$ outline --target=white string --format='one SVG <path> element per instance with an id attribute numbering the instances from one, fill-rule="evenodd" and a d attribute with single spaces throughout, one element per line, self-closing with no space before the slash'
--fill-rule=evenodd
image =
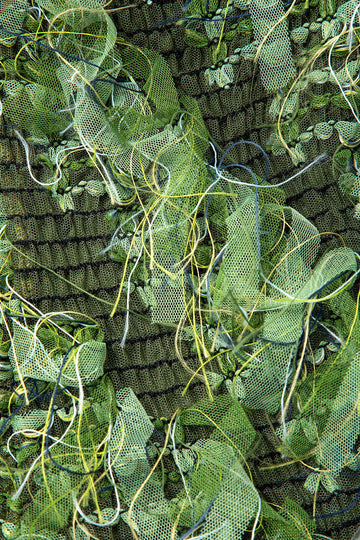
<path id="1" fill-rule="evenodd" d="M 116 243 L 115 240 L 117 240 L 117 235 L 120 230 L 123 232 L 123 226 L 136 217 L 142 213 L 143 213 L 143 209 L 132 215 L 118 226 L 113 235 L 108 246 L 99 252 L 100 255 L 104 254 L 108 251 L 111 250 Z"/>
<path id="2" fill-rule="evenodd" d="M 23 430 L 19 430 L 15 432 L 14 432 L 10 435 L 9 440 L 10 440 L 15 436 L 18 434 L 22 434 L 26 437 L 31 437 L 31 435 L 35 435 L 40 436 L 44 434 L 43 431 L 38 430 L 36 429 L 32 429 L 24 428 Z M 62 446 L 68 447 L 68 448 L 76 450 L 80 450 L 80 446 L 73 445 L 62 441 Z M 58 441 L 59 439 L 53 436 L 49 435 L 47 435 L 48 438 L 54 441 Z M 83 450 L 92 451 L 93 451 L 93 446 L 89 447 L 81 447 Z M 17 461 L 15 458 L 14 456 L 15 461 Z"/>
<path id="3" fill-rule="evenodd" d="M 306 172 L 313 167 L 318 163 L 322 161 L 328 157 L 326 153 L 323 153 L 315 158 L 314 160 L 302 169 L 295 174 L 289 178 L 283 181 L 276 184 L 266 185 L 258 184 L 257 187 L 259 189 L 272 189 L 275 187 L 279 187 L 293 180 Z M 244 182 L 239 180 L 232 180 L 221 174 L 222 173 L 218 170 L 219 177 L 225 180 L 230 183 L 251 187 L 255 187 L 255 184 L 251 183 Z"/>
<path id="4" fill-rule="evenodd" d="M 215 529 L 207 533 L 205 533 L 199 536 L 193 536 L 188 538 L 188 540 L 202 540 L 207 538 L 221 531 L 229 522 L 228 520 L 225 520 L 222 525 Z M 184 540 L 188 537 L 183 537 Z"/>
<path id="5" fill-rule="evenodd" d="M 99 154 L 97 154 L 97 160 L 99 163 L 102 169 L 105 176 L 106 180 L 105 184 L 108 190 L 112 204 L 116 203 L 120 205 L 123 202 L 120 198 L 115 185 L 106 167 L 102 161 L 99 156 Z"/>
<path id="6" fill-rule="evenodd" d="M 74 122 L 72 122 L 74 121 L 70 122 L 68 126 L 63 130 L 59 132 L 60 137 L 61 136 L 65 133 L 72 127 L 74 126 Z"/>
<path id="7" fill-rule="evenodd" d="M 360 125 L 360 120 L 357 115 L 352 105 L 346 95 L 342 87 L 342 86 L 336 76 L 334 69 L 332 68 L 331 59 L 332 53 L 334 48 L 338 41 L 342 36 L 346 28 L 346 24 L 345 24 L 341 33 L 337 37 L 332 44 L 332 45 L 329 51 L 328 60 L 328 64 L 332 75 L 344 98 L 348 104 L 351 111 L 354 117 Z"/>
<path id="8" fill-rule="evenodd" d="M 172 441 L 173 445 L 174 452 L 173 453 L 174 459 L 181 476 L 184 488 L 188 499 L 191 506 L 193 506 L 193 502 L 191 499 L 187 484 L 182 470 L 179 464 L 178 458 L 177 457 L 177 453 L 175 437 L 175 431 L 177 422 L 179 417 L 177 417 L 170 431 L 170 437 Z"/>
<path id="9" fill-rule="evenodd" d="M 129 275 L 128 280 L 127 300 L 126 305 L 126 312 L 125 321 L 124 332 L 122 340 L 120 344 L 121 347 L 125 347 L 126 340 L 129 329 L 129 319 L 130 311 L 129 313 L 130 305 L 130 292 L 131 278 L 133 273 L 136 269 L 139 262 L 141 258 L 143 250 L 143 245 L 141 245 L 141 248 L 137 259 Z"/>
<path id="10" fill-rule="evenodd" d="M 234 474 L 235 474 L 242 479 L 247 486 L 253 491 L 256 496 L 258 500 L 258 509 L 252 529 L 252 533 L 251 538 L 250 540 L 254 540 L 257 526 L 260 518 L 260 516 L 262 504 L 260 496 L 256 488 L 245 473 L 244 472 L 244 477 L 240 476 L 238 472 L 234 470 Z"/>
<path id="11" fill-rule="evenodd" d="M 327 326 L 320 322 L 317 323 L 324 328 L 328 334 L 334 338 L 337 341 L 341 344 L 342 344 L 342 339 L 329 329 Z"/>
<path id="12" fill-rule="evenodd" d="M 109 443 L 108 448 L 107 456 L 108 462 L 108 472 L 110 476 L 114 490 L 115 494 L 116 502 L 116 509 L 115 514 L 111 521 L 101 524 L 93 521 L 86 516 L 82 510 L 76 498 L 74 492 L 72 495 L 74 504 L 76 509 L 80 516 L 89 524 L 99 527 L 106 527 L 111 525 L 115 523 L 119 516 L 121 509 L 120 499 L 115 479 L 113 474 L 111 458 L 111 448 Z M 113 428 L 111 417 L 111 403 L 109 409 L 109 424 L 108 433 L 103 443 L 110 442 Z"/>
<path id="13" fill-rule="evenodd" d="M 121 510 L 120 499 L 117 488 L 115 480 L 113 475 L 110 454 L 110 448 L 108 451 L 108 471 L 111 479 L 115 494 L 116 502 L 116 509 L 115 514 L 111 520 L 107 522 L 101 524 L 92 520 L 87 516 L 85 514 L 82 510 L 76 498 L 74 493 L 72 493 L 73 501 L 75 507 L 80 516 L 84 519 L 85 522 L 94 526 L 99 527 L 107 527 L 113 525 L 117 520 L 119 516 Z M 110 440 L 111 432 L 111 426 L 109 430 L 108 435 L 105 442 Z"/>
<path id="14" fill-rule="evenodd" d="M 82 343 L 78 348 L 75 355 L 75 368 L 76 374 L 78 381 L 79 394 L 78 399 L 78 415 L 81 415 L 83 410 L 84 397 L 84 393 L 81 376 L 80 377 L 79 364 L 79 357 L 81 349 L 86 345 L 86 343 Z M 90 373 L 86 375 L 91 375 Z"/>
<path id="15" fill-rule="evenodd" d="M 55 164 L 56 168 L 59 173 L 59 175 L 56 179 L 56 181 L 51 184 L 45 184 L 48 185 L 52 185 L 55 183 L 60 181 L 62 177 L 62 170 L 58 162 L 58 158 L 60 154 L 69 150 L 69 151 L 82 149 L 82 145 L 76 145 L 78 146 L 70 147 L 62 147 L 56 154 L 55 160 Z M 64 131 L 59 134 L 61 134 L 65 132 L 70 126 L 64 130 Z"/>
<path id="16" fill-rule="evenodd" d="M 41 316 L 39 317 L 43 319 L 47 319 L 49 315 L 54 315 L 52 316 L 59 315 L 66 316 L 66 314 L 62 312 L 50 312 L 47 314 L 45 314 L 34 305 L 23 297 L 16 291 L 11 287 L 8 280 L 8 276 L 6 276 L 5 280 L 7 286 L 11 292 L 25 304 L 29 306 Z M 51 320 L 51 323 L 59 330 L 66 335 L 72 340 L 74 340 L 74 337 L 62 328 L 58 324 Z M 75 339 L 75 343 L 81 344 L 80 343 L 79 341 Z"/>
<path id="17" fill-rule="evenodd" d="M 283 432 L 283 439 L 285 439 L 287 435 L 287 430 L 284 412 L 285 400 L 285 395 L 289 379 L 293 372 L 293 370 L 291 367 L 291 362 L 293 358 L 293 347 L 290 352 L 288 365 L 283 388 L 281 396 L 281 417 Z"/>
<path id="18" fill-rule="evenodd" d="M 39 185 L 46 187 L 56 184 L 58 181 L 58 179 L 51 183 L 45 183 L 41 182 L 33 175 L 30 163 L 30 155 L 29 146 L 25 139 L 21 136 L 19 132 L 15 129 L 14 132 L 20 141 L 24 149 L 28 171 L 32 179 Z"/>
<path id="19" fill-rule="evenodd" d="M 42 457 L 42 453 L 41 452 L 37 458 L 34 461 L 30 467 L 23 481 L 18 489 L 11 499 L 15 501 L 19 498 L 23 490 L 27 484 L 29 478 L 35 466 Z M 72 395 L 70 397 L 72 401 L 73 405 L 74 413 L 70 422 L 68 426 L 60 438 L 54 442 L 51 446 L 48 447 L 48 452 L 57 445 L 61 443 L 63 439 L 64 439 L 71 428 L 77 415 L 75 400 Z"/>

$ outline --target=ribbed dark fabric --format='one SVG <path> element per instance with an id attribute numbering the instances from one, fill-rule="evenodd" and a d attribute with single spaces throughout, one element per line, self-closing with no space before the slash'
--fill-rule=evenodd
<path id="1" fill-rule="evenodd" d="M 181 393 L 189 379 L 189 374 L 178 358 L 174 346 L 175 331 L 171 328 L 150 323 L 150 314 L 140 300 L 132 304 L 132 309 L 144 319 L 133 313 L 130 318 L 130 331 L 124 348 L 120 346 L 124 327 L 124 306 L 120 306 L 114 317 L 110 319 L 111 305 L 117 296 L 121 265 L 98 253 L 108 245 L 112 234 L 105 219 L 106 212 L 111 208 L 107 195 L 97 198 L 84 194 L 76 199 L 76 210 L 63 213 L 49 193 L 33 182 L 28 173 L 23 149 L 11 126 L 5 126 L 0 137 L 0 188 L 8 221 L 7 234 L 10 241 L 32 261 L 14 252 L 11 260 L 15 272 L 14 289 L 44 312 L 71 310 L 88 314 L 100 323 L 104 330 L 108 353 L 106 368 L 116 388 L 131 386 L 148 413 L 153 416 L 170 416 L 175 409 L 188 406 L 207 394 L 203 384 L 195 379 L 184 398 Z M 132 44 L 161 52 L 170 66 L 178 91 L 196 98 L 210 134 L 221 153 L 239 140 L 250 140 L 265 148 L 271 131 L 267 112 L 271 99 L 262 86 L 257 67 L 245 60 L 235 67 L 235 80 L 228 90 L 208 85 L 203 73 L 212 63 L 208 48 L 188 47 L 184 41 L 184 28 L 173 21 L 183 16 L 180 2 L 156 1 L 116 12 L 112 15 L 120 35 Z M 305 174 L 284 186 L 287 196 L 287 203 L 313 222 L 321 233 L 330 231 L 341 235 L 348 246 L 358 252 L 360 244 L 360 226 L 353 216 L 353 205 L 341 192 L 331 170 L 331 161 L 329 157 Z M 265 467 L 283 464 L 276 438 L 263 414 L 255 412 L 250 415 L 262 439 L 254 457 L 250 459 L 254 483 L 266 501 L 281 504 L 288 495 L 312 515 L 313 496 L 303 488 L 307 470 L 299 463 L 271 469 Z M 342 491 L 330 494 L 320 488 L 316 506 L 318 532 L 329 536 L 334 540 L 349 540 L 360 525 L 360 474 L 341 478 Z M 263 155 L 254 145 L 239 145 L 230 152 L 228 162 L 244 164 L 260 175 L 266 170 Z M 278 183 L 299 171 L 287 156 L 270 156 L 271 166 L 268 181 Z M 121 524 L 116 532 L 103 531 L 101 538 L 124 540 L 131 537 L 126 525 Z M 49 269 L 81 288 L 109 303 L 100 302 L 55 276 Z M 309 152 L 313 159 L 324 151 L 325 144 L 314 142 Z M 41 178 L 41 168 L 35 150 L 31 157 L 33 173 Z M 339 238 L 330 234 L 322 237 L 326 247 L 339 245 Z M 197 367 L 196 355 L 184 350 L 185 361 L 193 368 Z M 238 35 L 229 46 L 230 53 L 246 42 Z M 321 112 L 312 111 L 314 124 L 321 119 Z M 311 19 L 318 18 L 317 8 L 312 8 Z M 344 120 L 349 114 L 341 110 Z"/>

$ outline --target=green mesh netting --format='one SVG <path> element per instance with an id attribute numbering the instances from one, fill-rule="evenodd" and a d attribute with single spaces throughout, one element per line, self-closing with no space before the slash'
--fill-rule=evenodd
<path id="1" fill-rule="evenodd" d="M 295 2 L 193 0 L 182 5 L 156 2 L 126 4 L 79 0 L 8 3 L 0 2 L 1 137 L 0 282 L 1 289 L 0 402 L 0 516 L 2 536 L 7 539 L 83 540 L 92 539 L 184 540 L 356 538 L 359 521 L 359 266 L 359 26 L 358 3 L 322 0 Z"/>

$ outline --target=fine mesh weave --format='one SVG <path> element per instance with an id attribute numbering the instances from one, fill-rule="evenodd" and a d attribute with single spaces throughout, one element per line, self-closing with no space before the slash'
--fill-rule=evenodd
<path id="1" fill-rule="evenodd" d="M 123 301 L 112 319 L 110 313 L 118 291 L 121 264 L 99 253 L 108 245 L 112 235 L 105 216 L 113 208 L 106 193 L 97 198 L 83 192 L 76 201 L 75 208 L 64 213 L 48 192 L 36 185 L 29 175 L 24 150 L 10 123 L 3 128 L 1 139 L 1 184 L 2 202 L 7 218 L 7 235 L 12 244 L 30 258 L 23 257 L 13 250 L 11 262 L 14 269 L 13 289 L 45 313 L 52 311 L 73 311 L 88 314 L 99 322 L 105 333 L 107 352 L 105 371 L 109 373 L 115 389 L 131 387 L 148 414 L 154 417 L 171 416 L 177 408 L 187 408 L 207 393 L 202 381 L 194 379 L 183 397 L 182 393 L 189 379 L 189 373 L 179 359 L 174 346 L 175 332 L 173 328 L 149 322 L 149 308 L 145 307 L 138 292 L 132 297 L 132 310 L 125 347 L 121 346 L 125 323 L 125 306 Z M 173 21 L 185 15 L 179 3 L 155 2 L 151 5 L 142 4 L 110 14 L 120 35 L 134 45 L 159 52 L 169 64 L 177 90 L 195 98 L 212 139 L 222 152 L 238 141 L 246 139 L 266 149 L 271 134 L 268 113 L 273 97 L 267 92 L 257 67 L 244 58 L 234 65 L 235 79 L 225 88 L 208 85 L 204 71 L 214 63 L 209 47 L 197 48 L 186 44 L 184 26 Z M 312 222 L 324 236 L 321 251 L 340 245 L 339 234 L 347 246 L 357 252 L 359 244 L 359 223 L 354 216 L 354 204 L 341 190 L 332 170 L 331 153 L 337 149 L 338 141 L 329 142 L 314 138 L 306 148 L 307 154 L 304 164 L 327 152 L 321 163 L 285 185 L 286 203 Z M 254 411 L 249 415 L 256 430 L 262 437 L 254 456 L 248 458 L 255 485 L 266 501 L 281 505 L 287 496 L 301 505 L 308 513 L 312 513 L 313 495 L 302 486 L 308 470 L 299 463 L 283 467 L 266 469 L 266 465 L 283 464 L 275 431 L 280 427 L 275 417 L 269 426 L 269 415 Z M 330 494 L 321 486 L 316 499 L 317 515 L 328 516 L 317 520 L 318 532 L 335 539 L 349 539 L 358 528 L 358 472 L 342 477 L 340 489 Z M 228 153 L 228 163 L 238 163 L 252 169 L 261 179 L 267 167 L 262 152 L 253 145 L 238 145 Z M 292 176 L 302 168 L 286 154 L 270 155 L 269 182 L 278 183 Z M 302 118 L 303 125 L 315 125 L 324 119 L 323 108 L 314 108 Z M 351 120 L 350 112 L 329 103 L 327 111 L 336 120 Z M 190 369 L 197 369 L 197 356 L 183 341 L 183 356 Z M 250 42 L 251 36 L 236 35 L 229 45 L 230 53 Z M 129 530 L 121 523 L 118 532 L 109 530 L 101 537 L 132 538 Z M 35 147 L 30 156 L 32 172 L 40 178 L 42 173 Z M 316 21 L 320 12 L 316 6 L 311 8 L 310 19 Z M 79 290 L 84 289 L 109 303 L 101 303 Z M 55 275 L 49 269 L 75 284 L 77 289 Z M 319 96 L 327 92 L 327 84 L 320 87 Z M 290 31 L 295 21 L 289 19 Z M 302 24 L 306 22 L 307 15 L 300 19 Z M 218 370 L 207 365 L 209 372 Z M 4 56 L 10 52 L 4 48 Z"/>
<path id="2" fill-rule="evenodd" d="M 105 196 L 98 199 L 82 194 L 78 209 L 64 215 L 41 188 L 35 188 L 24 164 L 22 152 L 15 140 L 3 138 L 3 151 L 9 154 L 9 167 L 7 161 L 2 167 L 2 193 L 5 208 L 14 210 L 7 212 L 9 237 L 16 247 L 40 265 L 14 253 L 14 263 L 17 269 L 15 289 L 29 301 L 36 304 L 43 312 L 63 310 L 65 303 L 67 310 L 90 314 L 96 320 L 100 322 L 105 331 L 108 357 L 106 369 L 118 383 L 131 385 L 147 407 L 148 413 L 154 416 L 168 415 L 173 408 L 173 402 L 184 406 L 189 405 L 194 398 L 182 398 L 181 393 L 187 381 L 183 374 L 173 346 L 175 332 L 169 328 L 165 330 L 156 325 L 152 325 L 133 315 L 130 324 L 130 330 L 125 349 L 120 346 L 124 324 L 124 311 L 120 308 L 111 319 L 109 307 L 85 295 L 78 289 L 69 285 L 45 269 L 49 268 L 67 280 L 108 302 L 114 303 L 118 289 L 119 264 L 99 254 L 111 238 L 104 215 L 111 208 Z M 201 396 L 200 385 L 195 382 L 192 389 L 195 399 Z M 148 312 L 139 300 L 139 307 L 136 312 L 144 317 Z M 188 357 L 189 364 L 193 361 L 190 351 Z M 36 202 L 29 204 L 32 195 Z"/>
<path id="3" fill-rule="evenodd" d="M 268 122 L 268 110 L 273 97 L 265 91 L 259 76 L 258 66 L 244 60 L 237 67 L 234 83 L 227 89 L 207 85 L 204 75 L 206 68 L 212 61 L 207 48 L 195 48 L 184 45 L 182 27 L 166 21 L 172 19 L 181 18 L 183 12 L 178 4 L 155 2 L 149 6 L 143 4 L 121 13 L 117 19 L 118 28 L 126 38 L 139 47 L 156 48 L 169 63 L 178 90 L 196 98 L 210 134 L 223 150 L 240 140 L 250 140 L 265 148 L 270 132 L 265 126 Z M 327 160 L 315 171 L 303 175 L 289 185 L 284 185 L 287 195 L 287 203 L 307 217 L 323 232 L 328 230 L 342 235 L 346 244 L 356 250 L 359 244 L 358 222 L 353 218 L 353 205 L 341 192 L 331 173 L 331 161 Z M 237 163 L 250 167 L 261 176 L 265 169 L 263 154 L 253 146 L 242 145 L 234 148 L 230 155 L 230 162 Z M 274 159 L 270 154 L 271 170 L 269 176 L 271 182 L 278 183 L 290 177 L 298 171 L 290 159 L 283 155 Z M 312 141 L 309 156 L 317 156 L 322 154 L 324 147 L 320 141 Z M 306 124 L 315 124 L 323 118 L 322 111 L 311 110 L 311 120 Z M 329 104 L 329 117 L 344 117 L 344 112 Z M 240 45 L 240 36 L 236 36 L 230 46 L 233 51 Z M 311 11 L 311 18 L 316 19 L 319 14 L 318 8 L 314 7 Z M 346 111 L 345 118 L 351 118 Z M 319 91 L 324 92 L 323 86 Z"/>

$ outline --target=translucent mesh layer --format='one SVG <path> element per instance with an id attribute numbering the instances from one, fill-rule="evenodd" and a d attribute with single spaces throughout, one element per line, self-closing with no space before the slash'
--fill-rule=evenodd
<path id="1" fill-rule="evenodd" d="M 1 141 L 1 196 L 7 220 L 6 236 L 11 242 L 12 289 L 26 301 L 19 312 L 7 303 L 1 364 L 5 447 L 0 452 L 12 474 L 2 476 L 3 514 L 2 534 L 7 538 L 116 538 L 279 538 L 351 538 L 358 527 L 357 396 L 358 329 L 357 290 L 349 279 L 356 272 L 359 241 L 356 100 L 357 53 L 346 59 L 345 43 L 356 20 L 355 2 L 313 2 L 308 6 L 258 3 L 191 2 L 190 7 L 158 2 L 128 6 L 110 5 L 104 14 L 101 3 L 74 4 L 66 14 L 58 2 L 38 2 L 53 22 L 55 30 L 46 43 L 58 53 L 33 42 L 13 37 L 25 28 L 33 37 L 39 22 L 35 8 L 24 24 L 23 6 L 15 6 L 14 19 L 1 9 L 3 55 L 8 79 L 1 89 L 5 125 Z M 103 341 L 84 340 L 83 350 L 89 350 L 84 374 L 81 354 L 70 354 L 66 368 L 61 355 L 70 345 L 35 331 L 28 301 L 44 314 L 71 311 L 94 318 L 106 333 Z M 17 489 L 39 454 L 47 471 L 36 466 L 19 496 L 14 498 L 13 469 L 20 469 Z M 17 66 L 11 60 L 22 46 L 27 59 Z M 140 229 L 137 215 L 145 201 L 148 214 Z M 111 374 L 111 383 L 95 383 L 103 372 Z M 59 190 L 41 185 L 60 177 Z M 81 40 L 61 33 L 61 27 L 81 35 Z M 285 195 L 269 186 L 284 182 Z M 54 394 L 54 388 L 68 385 L 72 388 Z M 330 67 L 327 55 L 332 44 L 334 53 Z M 9 349 L 8 332 L 17 342 Z M 121 284 L 122 290 L 114 315 L 113 310 Z M 214 144 L 211 148 L 201 116 Z M 345 23 L 347 35 L 337 39 Z M 30 403 L 22 402 L 25 387 Z M 181 94 L 194 97 L 198 107 Z M 301 80 L 295 85 L 295 66 Z M 73 511 L 80 519 L 71 525 Z M 66 433 L 60 444 L 47 449 Z M 11 247 L 4 241 L 3 254 Z M 118 503 L 115 486 L 123 499 Z M 115 43 L 117 34 L 126 41 Z"/>

